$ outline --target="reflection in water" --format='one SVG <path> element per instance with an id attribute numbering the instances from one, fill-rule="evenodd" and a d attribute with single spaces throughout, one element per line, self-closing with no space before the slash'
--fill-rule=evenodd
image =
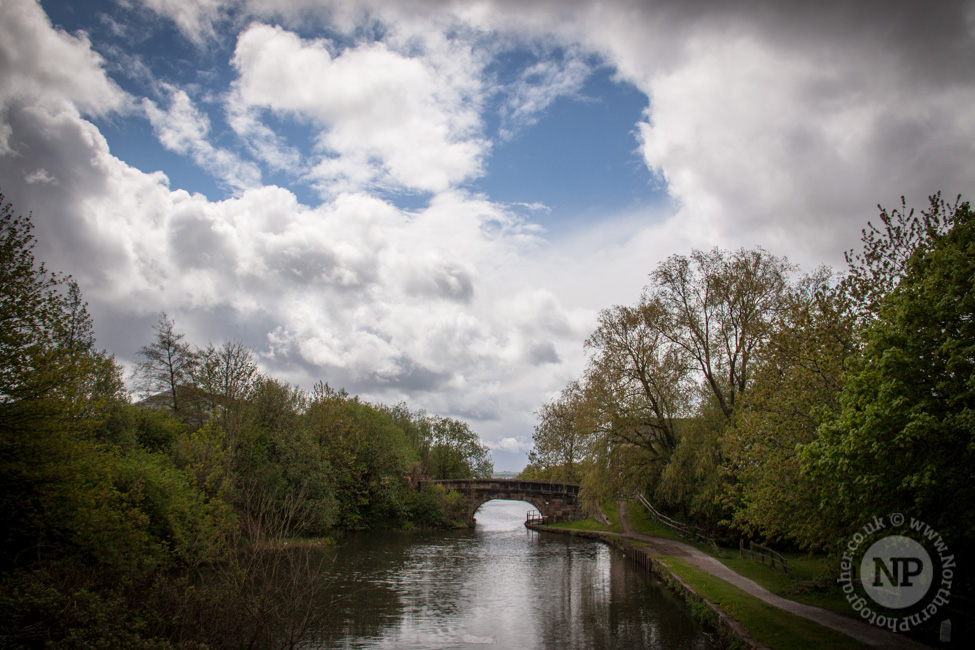
<path id="1" fill-rule="evenodd" d="M 476 530 L 427 533 L 372 533 L 352 535 L 338 545 L 331 593 L 341 596 L 334 605 L 330 626 L 316 634 L 316 648 L 473 648 L 482 644 L 511 648 L 617 648 L 708 649 L 713 647 L 679 601 L 657 584 L 653 584 L 623 558 L 600 543 L 527 531 L 522 524 L 530 505 L 522 502 L 491 501 L 480 508 Z"/>

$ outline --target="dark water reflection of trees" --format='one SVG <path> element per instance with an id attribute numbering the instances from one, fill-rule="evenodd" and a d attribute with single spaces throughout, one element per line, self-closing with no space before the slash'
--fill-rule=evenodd
<path id="1" fill-rule="evenodd" d="M 711 648 L 709 639 L 689 616 L 685 606 L 660 586 L 653 584 L 624 559 L 599 543 L 532 533 L 522 527 L 524 512 L 510 502 L 491 502 L 478 513 L 479 527 L 473 531 L 356 533 L 332 547 L 281 550 L 281 565 L 271 581 L 282 606 L 291 598 L 293 625 L 277 619 L 279 646 L 322 648 L 467 648 L 488 644 L 500 647 L 577 649 L 614 647 Z M 307 579 L 320 570 L 317 580 Z"/>

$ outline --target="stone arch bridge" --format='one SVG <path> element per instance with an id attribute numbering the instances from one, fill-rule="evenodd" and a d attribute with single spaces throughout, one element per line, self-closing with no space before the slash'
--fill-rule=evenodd
<path id="1" fill-rule="evenodd" d="M 468 518 L 472 520 L 478 508 L 486 502 L 494 499 L 526 501 L 537 508 L 540 514 L 550 522 L 575 520 L 584 517 L 579 500 L 579 484 L 513 479 L 458 479 L 452 480 L 422 481 L 421 487 L 426 484 L 442 485 L 446 490 L 454 490 L 466 496 Z"/>

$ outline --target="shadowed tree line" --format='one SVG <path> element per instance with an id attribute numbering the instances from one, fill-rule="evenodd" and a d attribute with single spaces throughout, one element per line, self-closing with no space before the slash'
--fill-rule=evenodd
<path id="1" fill-rule="evenodd" d="M 690 255 L 674 255 L 658 265 L 636 305 L 610 307 L 600 312 L 596 329 L 585 343 L 589 356 L 585 373 L 539 410 L 527 476 L 581 482 L 589 503 L 643 492 L 664 512 L 702 527 L 731 544 L 748 537 L 800 549 L 839 552 L 866 521 L 896 512 L 922 520 L 940 533 L 960 565 L 952 590 L 956 602 L 968 602 L 972 591 L 971 559 L 975 537 L 975 473 L 975 217 L 968 202 L 947 203 L 937 194 L 924 211 L 880 209 L 879 223 L 863 230 L 862 250 L 846 254 L 848 268 L 841 274 L 825 266 L 803 276 L 785 260 L 762 249 L 693 251 Z"/>
<path id="2" fill-rule="evenodd" d="M 464 514 L 451 511 L 456 499 L 434 486 L 416 489 L 421 478 L 449 479 L 491 476 L 490 453 L 466 423 L 399 406 L 371 405 L 321 382 L 310 393 L 260 372 L 252 352 L 239 342 L 192 346 L 163 313 L 132 377 L 140 398 L 133 404 L 125 385 L 122 369 L 110 353 L 99 349 L 80 289 L 72 279 L 50 271 L 35 259 L 31 219 L 17 216 L 0 194 L 0 507 L 2 558 L 0 569 L 0 646 L 50 648 L 251 648 L 299 646 L 328 611 L 320 605 L 329 570 L 318 543 L 301 542 L 351 530 L 374 528 L 449 527 Z"/>

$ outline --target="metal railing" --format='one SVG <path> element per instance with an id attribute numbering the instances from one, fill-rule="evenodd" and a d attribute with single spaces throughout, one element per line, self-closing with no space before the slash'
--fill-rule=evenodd
<path id="1" fill-rule="evenodd" d="M 542 515 L 538 510 L 532 510 L 527 512 L 525 524 L 528 525 L 546 525 L 548 521 L 548 517 Z"/>

